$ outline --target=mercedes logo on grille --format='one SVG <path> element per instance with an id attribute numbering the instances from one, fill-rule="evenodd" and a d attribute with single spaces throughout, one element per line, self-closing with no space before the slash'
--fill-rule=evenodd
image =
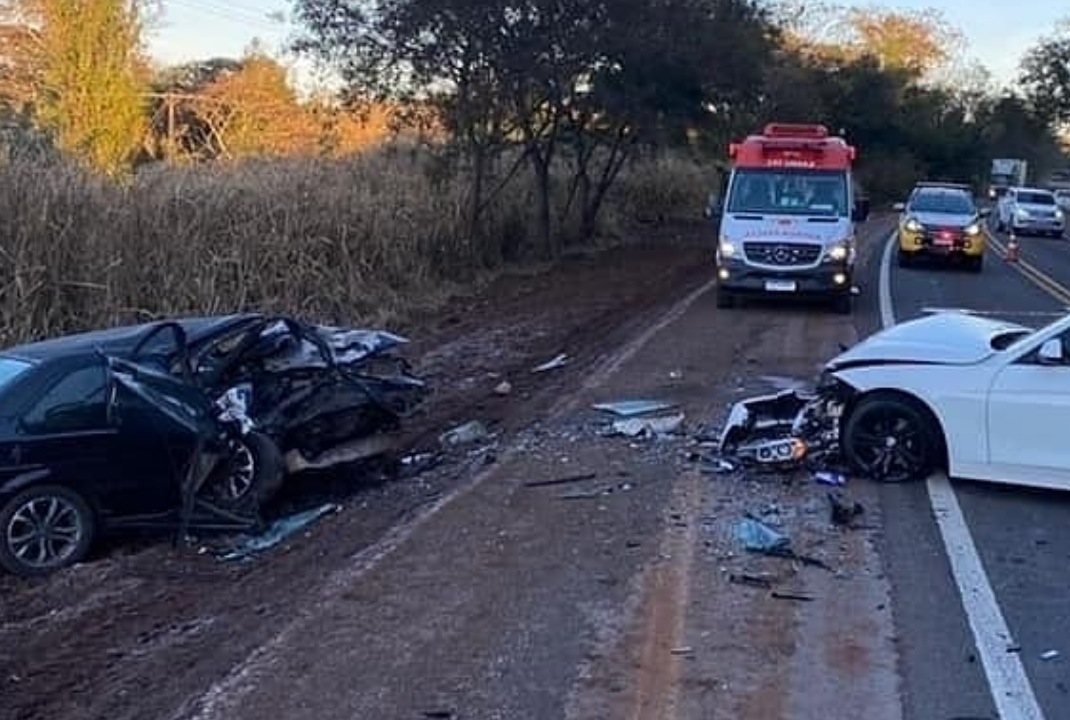
<path id="1" fill-rule="evenodd" d="M 781 264 L 787 264 L 791 259 L 791 253 L 788 247 L 782 246 L 777 246 L 773 252 L 773 258 L 776 263 Z"/>

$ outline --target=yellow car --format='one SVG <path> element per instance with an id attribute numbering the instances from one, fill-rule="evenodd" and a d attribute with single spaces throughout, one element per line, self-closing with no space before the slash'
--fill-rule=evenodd
<path id="1" fill-rule="evenodd" d="M 948 262 L 961 262 L 971 271 L 980 272 L 983 267 L 985 244 L 984 220 L 989 210 L 977 208 L 968 186 L 951 184 L 921 183 L 914 188 L 907 203 L 897 203 L 895 209 L 901 213 L 898 228 L 898 264 L 902 267 L 910 266 L 923 257 Z"/>

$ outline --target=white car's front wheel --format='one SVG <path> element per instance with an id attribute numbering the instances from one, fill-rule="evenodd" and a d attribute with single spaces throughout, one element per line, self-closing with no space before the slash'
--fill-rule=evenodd
<path id="1" fill-rule="evenodd" d="M 941 444 L 939 427 L 926 409 L 911 398 L 893 393 L 876 393 L 861 399 L 845 420 L 841 434 L 841 447 L 846 458 L 856 472 L 882 482 L 902 482 L 923 479 L 935 469 L 939 461 Z"/>

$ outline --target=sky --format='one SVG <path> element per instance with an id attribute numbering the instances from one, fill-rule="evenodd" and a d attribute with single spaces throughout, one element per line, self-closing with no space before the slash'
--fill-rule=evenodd
<path id="1" fill-rule="evenodd" d="M 169 64 L 215 56 L 238 57 L 256 36 L 262 39 L 270 50 L 282 49 L 293 27 L 270 18 L 272 13 L 288 14 L 291 7 L 289 0 L 163 0 L 163 16 L 150 37 L 149 49 L 158 60 Z M 1058 19 L 1070 16 L 1070 4 L 1065 0 L 1017 0 L 1012 3 L 1001 0 L 877 0 L 877 5 L 894 9 L 912 9 L 939 8 L 947 19 L 964 33 L 969 43 L 970 54 L 988 68 L 996 80 L 1002 83 L 1012 82 L 1022 53 L 1041 37 L 1052 32 Z"/>

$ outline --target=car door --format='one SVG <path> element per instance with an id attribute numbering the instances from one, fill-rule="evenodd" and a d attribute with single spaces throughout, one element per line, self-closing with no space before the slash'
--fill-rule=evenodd
<path id="1" fill-rule="evenodd" d="M 108 485 L 117 448 L 117 428 L 109 424 L 106 406 L 106 375 L 103 363 L 87 361 L 58 364 L 52 374 L 24 404 L 13 422 L 14 430 L 8 460 L 20 468 L 23 475 L 43 473 L 45 481 L 58 483 L 73 488 L 102 509 L 107 507 L 110 489 Z"/>
<path id="2" fill-rule="evenodd" d="M 1004 366 L 995 376 L 989 391 L 987 403 L 989 462 L 993 469 L 1043 479 L 1041 484 L 1070 487 L 1070 351 L 1069 337 L 1065 335 L 1045 344 L 1047 356 L 1038 347 Z"/>

